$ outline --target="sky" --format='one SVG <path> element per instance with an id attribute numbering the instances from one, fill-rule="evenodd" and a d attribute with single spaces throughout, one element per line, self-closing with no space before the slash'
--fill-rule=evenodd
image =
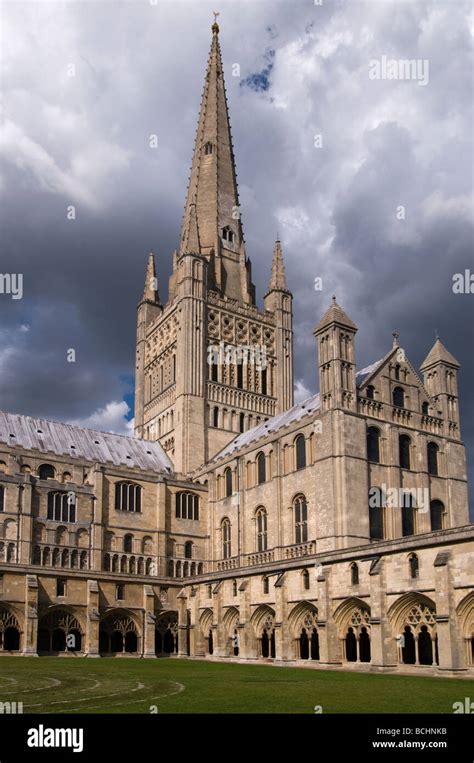
<path id="1" fill-rule="evenodd" d="M 472 5 L 464 0 L 435 1 L 275 0 L 220 0 L 218 20 L 237 167 L 243 226 L 260 307 L 268 281 L 275 237 L 282 241 L 288 283 L 294 294 L 296 399 L 302 399 L 317 390 L 317 358 L 312 330 L 334 295 L 358 326 L 356 357 L 359 369 L 386 355 L 396 329 L 409 360 L 418 368 L 437 334 L 460 363 L 462 435 L 467 446 L 471 486 L 474 478 L 474 365 L 472 353 L 473 292 L 453 293 L 455 274 L 474 273 L 472 194 Z M 37 2 L 3 2 L 0 6 L 1 87 L 0 178 L 0 273 L 22 275 L 22 294 L 0 293 L 0 409 L 131 434 L 136 306 L 142 292 L 148 251 L 156 253 L 161 296 L 165 299 L 173 249 L 177 246 L 216 3 L 188 0 Z M 415 60 L 419 65 L 412 79 L 387 78 L 386 61 Z M 322 290 L 313 288 L 321 277 Z"/>

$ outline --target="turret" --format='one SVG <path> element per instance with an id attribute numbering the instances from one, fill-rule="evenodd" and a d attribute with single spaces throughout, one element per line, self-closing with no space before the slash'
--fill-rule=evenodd
<path id="1" fill-rule="evenodd" d="M 141 438 L 145 436 L 143 428 L 143 421 L 144 407 L 151 392 L 145 376 L 146 335 L 148 327 L 163 310 L 160 300 L 153 253 L 150 253 L 148 259 L 143 296 L 137 308 L 137 332 L 136 355 L 135 386 L 135 436 Z"/>
<path id="2" fill-rule="evenodd" d="M 337 303 L 335 295 L 333 296 L 332 303 L 312 333 L 317 337 L 319 361 L 319 383 L 321 398 L 321 410 L 340 407 L 355 411 L 357 406 L 356 387 L 356 374 L 354 340 L 358 328 Z"/>
<path id="3" fill-rule="evenodd" d="M 437 409 L 444 420 L 446 429 L 446 434 L 453 438 L 460 439 L 460 428 L 457 375 L 460 364 L 437 337 L 435 343 L 420 367 L 424 378 L 424 384 L 430 396 L 434 399 Z"/>
<path id="4" fill-rule="evenodd" d="M 287 410 L 293 406 L 294 402 L 293 379 L 292 301 L 292 294 L 287 287 L 281 243 L 278 238 L 275 243 L 271 274 L 267 293 L 264 299 L 265 309 L 274 313 L 276 321 L 275 350 L 276 350 L 275 393 L 278 399 L 278 406 L 277 413 Z"/>

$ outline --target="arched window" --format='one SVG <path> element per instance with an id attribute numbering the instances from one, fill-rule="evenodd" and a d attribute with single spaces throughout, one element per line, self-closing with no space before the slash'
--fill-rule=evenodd
<path id="1" fill-rule="evenodd" d="M 266 463 L 265 454 L 261 451 L 257 456 L 256 460 L 257 464 L 257 483 L 260 485 L 266 481 Z"/>
<path id="2" fill-rule="evenodd" d="M 359 569 L 357 564 L 356 563 L 352 563 L 350 568 L 351 572 L 351 584 L 354 585 L 358 585 L 359 583 Z"/>
<path id="3" fill-rule="evenodd" d="M 395 378 L 396 380 L 400 380 L 400 368 L 401 368 L 399 364 L 398 363 L 395 367 L 394 372 Z"/>
<path id="4" fill-rule="evenodd" d="M 211 381 L 213 381 L 217 382 L 218 380 L 218 367 L 217 358 L 212 358 L 212 363 L 210 363 L 210 377 Z"/>
<path id="5" fill-rule="evenodd" d="M 409 435 L 403 434 L 399 436 L 399 460 L 400 468 L 408 470 L 411 468 L 410 449 L 411 441 Z"/>
<path id="6" fill-rule="evenodd" d="M 304 495 L 298 495 L 294 500 L 293 506 L 294 510 L 295 543 L 305 543 L 308 539 L 307 501 Z"/>
<path id="7" fill-rule="evenodd" d="M 216 405 L 213 409 L 213 425 L 214 427 L 218 427 L 219 425 L 219 410 L 217 406 Z"/>
<path id="8" fill-rule="evenodd" d="M 393 404 L 395 407 L 404 408 L 405 406 L 405 395 L 404 390 L 400 387 L 394 387 L 392 395 Z"/>
<path id="9" fill-rule="evenodd" d="M 47 518 L 54 521 L 69 522 L 76 522 L 76 508 L 74 503 L 68 493 L 64 492 L 60 492 L 50 491 L 48 494 Z"/>
<path id="10" fill-rule="evenodd" d="M 422 414 L 424 415 L 428 415 L 429 413 L 429 403 L 426 401 L 425 400 L 422 404 Z"/>
<path id="11" fill-rule="evenodd" d="M 302 573 L 303 589 L 305 590 L 309 590 L 310 586 L 310 576 L 308 570 L 304 569 Z"/>
<path id="12" fill-rule="evenodd" d="M 237 361 L 236 367 L 237 371 L 237 385 L 236 383 L 237 388 L 242 389 L 243 387 L 243 365 L 241 357 L 238 363 Z"/>
<path id="13" fill-rule="evenodd" d="M 193 549 L 193 544 L 190 540 L 185 543 L 185 558 L 188 559 L 192 559 Z"/>
<path id="14" fill-rule="evenodd" d="M 374 463 L 380 463 L 380 430 L 376 427 L 368 427 L 367 432 L 367 456 L 368 460 Z"/>
<path id="15" fill-rule="evenodd" d="M 39 479 L 43 480 L 50 479 L 54 479 L 55 475 L 55 470 L 53 466 L 49 464 L 41 464 L 38 469 L 38 473 Z"/>
<path id="16" fill-rule="evenodd" d="M 229 242 L 229 243 L 233 243 L 234 239 L 234 233 L 230 227 L 229 226 L 225 226 L 222 232 L 222 236 L 223 240 Z"/>
<path id="17" fill-rule="evenodd" d="M 224 518 L 221 523 L 222 543 L 222 553 L 223 559 L 230 559 L 231 555 L 231 524 L 229 518 Z"/>
<path id="18" fill-rule="evenodd" d="M 402 536 L 412 536 L 415 532 L 415 503 L 414 496 L 408 492 L 403 495 L 402 504 Z"/>
<path id="19" fill-rule="evenodd" d="M 260 552 L 267 550 L 267 513 L 264 507 L 259 507 L 256 512 L 257 528 L 257 550 Z"/>
<path id="20" fill-rule="evenodd" d="M 129 482 L 117 482 L 115 485 L 115 509 L 118 510 L 140 513 L 141 511 L 141 488 L 139 485 Z"/>
<path id="21" fill-rule="evenodd" d="M 0 512 L 2 512 L 4 511 L 5 501 L 5 490 L 4 486 L 0 486 Z"/>
<path id="22" fill-rule="evenodd" d="M 263 585 L 263 592 L 264 594 L 268 594 L 269 592 L 269 580 L 268 576 L 264 576 L 262 581 Z"/>
<path id="23" fill-rule="evenodd" d="M 233 579 L 232 584 L 233 595 L 235 598 L 238 594 L 238 585 L 237 580 Z"/>
<path id="24" fill-rule="evenodd" d="M 373 385 L 368 385 L 366 388 L 366 397 L 369 399 L 374 399 L 374 395 L 375 389 Z"/>
<path id="25" fill-rule="evenodd" d="M 427 447 L 428 465 L 428 471 L 430 475 L 434 476 L 438 476 L 438 455 L 439 449 L 437 444 L 433 442 L 429 442 Z"/>
<path id="26" fill-rule="evenodd" d="M 206 142 L 205 146 L 204 147 L 204 154 L 207 155 L 211 155 L 213 152 L 213 146 L 211 142 Z"/>
<path id="27" fill-rule="evenodd" d="M 295 459 L 296 469 L 298 470 L 302 469 L 306 467 L 306 446 L 305 437 L 302 435 L 298 435 L 295 439 L 294 443 L 295 451 Z"/>
<path id="28" fill-rule="evenodd" d="M 239 416 L 239 432 L 242 433 L 244 432 L 245 420 L 245 415 L 244 413 L 240 413 Z"/>
<path id="29" fill-rule="evenodd" d="M 431 530 L 434 531 L 442 530 L 444 523 L 444 506 L 442 502 L 438 500 L 433 500 L 430 504 L 430 516 Z"/>
<path id="30" fill-rule="evenodd" d="M 199 496 L 192 493 L 183 491 L 176 494 L 175 501 L 175 510 L 176 518 L 181 519 L 199 520 Z"/>
<path id="31" fill-rule="evenodd" d="M 233 490 L 233 482 L 232 471 L 229 466 L 224 471 L 225 483 L 225 496 L 228 497 L 232 496 Z"/>
<path id="32" fill-rule="evenodd" d="M 131 534 L 127 534 L 124 536 L 123 547 L 124 552 L 128 553 L 132 553 L 133 549 L 133 535 Z"/>
<path id="33" fill-rule="evenodd" d="M 419 561 L 417 555 L 413 553 L 409 557 L 409 575 L 411 579 L 418 578 L 419 574 Z"/>
<path id="34" fill-rule="evenodd" d="M 371 487 L 369 490 L 369 522 L 370 540 L 380 540 L 384 539 L 384 519 L 385 497 L 381 488 L 377 487 Z"/>

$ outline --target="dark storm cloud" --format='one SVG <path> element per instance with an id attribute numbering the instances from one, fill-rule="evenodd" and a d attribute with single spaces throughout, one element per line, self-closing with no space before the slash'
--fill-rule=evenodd
<path id="1" fill-rule="evenodd" d="M 472 265 L 472 185 L 471 40 L 468 3 L 368 2 L 244 2 L 220 2 L 221 37 L 246 241 L 260 298 L 265 291 L 276 233 L 282 238 L 288 281 L 294 293 L 296 373 L 299 396 L 316 388 L 316 358 L 312 329 L 334 294 L 358 325 L 357 358 L 359 368 L 386 354 L 394 328 L 415 367 L 423 360 L 437 333 L 461 364 L 463 435 L 473 457 L 472 295 L 453 295 L 452 276 Z M 4 124 L 1 137 L 1 272 L 23 272 L 25 297 L 17 302 L 0 294 L 0 407 L 123 430 L 134 366 L 135 306 L 142 290 L 146 256 L 151 247 L 157 254 L 162 296 L 166 296 L 171 251 L 177 245 L 210 38 L 212 3 L 160 2 L 155 5 L 144 3 L 13 3 L 2 6 L 4 61 Z M 429 83 L 369 79 L 369 61 L 382 58 L 429 60 Z M 67 349 L 76 349 L 76 363 L 67 363 Z M 323 278 L 323 292 L 313 290 L 315 277 Z M 65 217 L 69 205 L 76 206 L 76 220 Z M 151 135 L 157 135 L 158 149 L 149 148 Z M 405 220 L 396 218 L 399 206 L 405 207 Z"/>

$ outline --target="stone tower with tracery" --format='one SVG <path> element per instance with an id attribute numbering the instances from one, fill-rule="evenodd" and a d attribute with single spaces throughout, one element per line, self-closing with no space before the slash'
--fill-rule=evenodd
<path id="1" fill-rule="evenodd" d="M 251 275 L 251 264 L 245 248 L 219 39 L 219 27 L 215 22 L 212 27 L 212 40 L 202 98 L 179 246 L 173 254 L 173 268 L 169 283 L 168 302 L 160 302 L 153 255 L 149 257 L 143 297 L 138 306 L 136 364 L 135 433 L 137 437 L 159 441 L 170 456 L 177 472 L 188 474 L 204 463 L 238 434 L 293 406 L 293 360 L 292 295 L 287 286 L 280 240 L 275 243 L 270 281 L 262 310 L 257 307 Z"/>

